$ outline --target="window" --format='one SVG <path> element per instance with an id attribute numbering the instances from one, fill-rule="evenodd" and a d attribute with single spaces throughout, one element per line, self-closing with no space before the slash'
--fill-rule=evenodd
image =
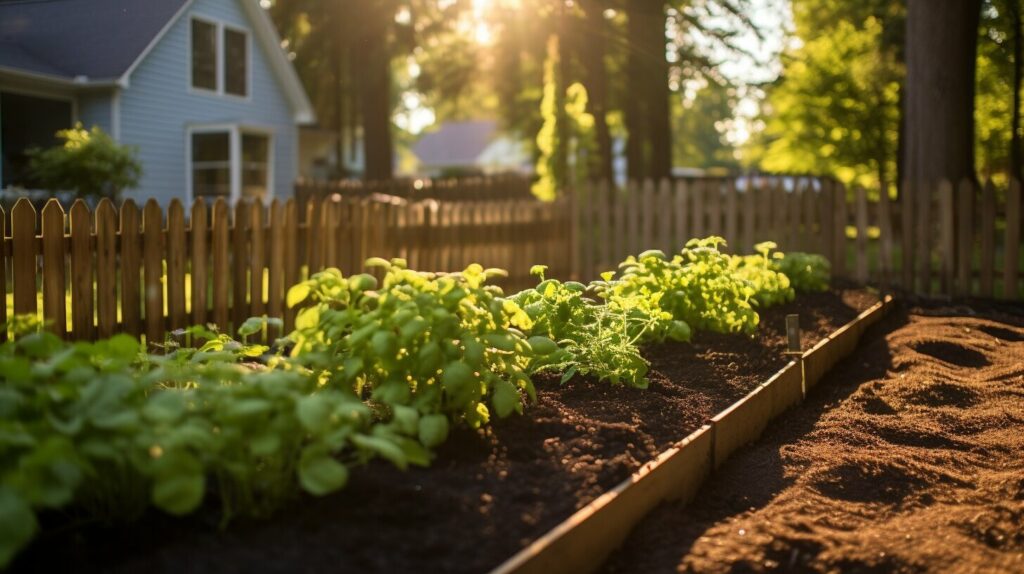
<path id="1" fill-rule="evenodd" d="M 269 199 L 273 191 L 273 156 L 272 133 L 264 130 L 229 124 L 230 125 L 197 127 L 189 136 L 191 145 L 190 166 L 191 192 L 193 198 L 205 198 L 212 200 L 221 197 L 234 202 L 240 198 L 262 201 Z"/>
<path id="2" fill-rule="evenodd" d="M 192 53 L 191 57 L 192 85 L 195 88 L 218 91 L 217 74 L 217 26 L 209 22 L 193 19 L 191 23 L 192 28 L 191 33 Z"/>
<path id="3" fill-rule="evenodd" d="M 224 81 L 226 92 L 230 94 L 245 97 L 248 91 L 247 65 L 248 59 L 248 42 L 247 35 L 243 32 L 236 30 L 225 28 L 224 33 L 225 56 Z"/>
<path id="4" fill-rule="evenodd" d="M 220 197 L 231 198 L 231 185 L 230 132 L 219 132 L 197 133 L 192 134 L 192 187 L 194 197 L 200 197 L 213 198 Z"/>
<path id="5" fill-rule="evenodd" d="M 249 37 L 246 31 L 227 27 L 223 24 L 203 19 L 193 18 L 191 22 L 191 85 L 195 89 L 242 97 L 248 97 L 249 69 Z"/>
<path id="6" fill-rule="evenodd" d="M 242 197 L 262 200 L 266 198 L 268 190 L 269 166 L 269 139 L 266 135 L 242 133 Z"/>

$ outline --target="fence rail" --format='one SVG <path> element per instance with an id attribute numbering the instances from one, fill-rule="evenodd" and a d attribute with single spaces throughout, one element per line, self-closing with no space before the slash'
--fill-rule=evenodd
<path id="1" fill-rule="evenodd" d="M 774 240 L 782 249 L 823 253 L 833 262 L 834 274 L 889 289 L 898 288 L 918 293 L 1023 299 L 1021 268 L 1021 189 L 1017 181 L 1002 190 L 992 184 L 946 183 L 909 192 L 914 201 L 891 202 L 887 196 L 871 199 L 863 188 L 849 190 L 832 180 L 808 178 L 721 178 L 631 184 L 621 191 L 605 185 L 586 186 L 551 204 L 484 194 L 485 199 L 411 200 L 389 195 L 312 194 L 300 200 L 259 204 L 198 201 L 187 209 L 175 200 L 164 210 L 152 200 L 140 208 L 130 199 L 119 207 L 104 199 L 94 210 L 78 200 L 67 210 L 53 199 L 39 213 L 29 200 L 19 200 L 7 215 L 0 210 L 0 293 L 5 299 L 0 322 L 15 314 L 35 314 L 49 321 L 55 333 L 74 339 L 92 339 L 124 331 L 158 343 L 166 333 L 193 324 L 213 323 L 228 333 L 253 314 L 281 317 L 289 330 L 295 314 L 284 307 L 286 288 L 322 268 L 337 267 L 347 274 L 362 272 L 362 262 L 370 256 L 403 257 L 417 270 L 456 271 L 473 262 L 507 269 L 511 274 L 501 285 L 511 290 L 533 284 L 527 270 L 535 262 L 550 266 L 549 276 L 587 280 L 615 267 L 626 256 L 652 247 L 674 253 L 691 237 L 723 235 L 732 250 L 749 252 L 757 241 Z M 460 188 L 454 196 L 469 196 L 469 189 Z"/>

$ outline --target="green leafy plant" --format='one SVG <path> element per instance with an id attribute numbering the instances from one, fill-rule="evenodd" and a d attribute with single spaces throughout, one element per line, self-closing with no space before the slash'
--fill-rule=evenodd
<path id="1" fill-rule="evenodd" d="M 651 250 L 629 258 L 620 265 L 620 274 L 618 278 L 607 277 L 602 292 L 609 306 L 637 310 L 655 315 L 660 310 L 668 315 L 660 321 L 661 328 L 652 330 L 653 340 L 668 337 L 680 340 L 689 340 L 690 328 L 725 333 L 752 333 L 760 320 L 751 303 L 754 291 L 750 283 L 732 272 L 730 258 L 718 250 L 725 241 L 719 237 L 690 240 L 681 252 L 670 259 L 661 251 Z"/>
<path id="2" fill-rule="evenodd" d="M 788 277 L 777 269 L 776 262 L 782 259 L 783 254 L 777 251 L 773 252 L 778 246 L 773 242 L 764 242 L 755 245 L 756 254 L 744 256 L 732 256 L 731 261 L 731 267 L 735 275 L 751 284 L 754 290 L 753 298 L 760 306 L 766 307 L 785 303 L 794 300 L 795 292 Z"/>
<path id="3" fill-rule="evenodd" d="M 208 340 L 201 349 L 179 349 L 162 356 L 146 355 L 137 339 L 124 334 L 96 342 L 66 343 L 29 320 L 17 319 L 16 338 L 0 344 L 0 536 L 0 567 L 31 540 L 38 528 L 37 511 L 73 506 L 98 519 L 130 518 L 150 504 L 176 516 L 196 509 L 211 490 L 217 493 L 225 521 L 236 513 L 263 514 L 300 488 L 319 496 L 344 486 L 350 466 L 380 455 L 393 434 L 390 423 L 378 423 L 371 409 L 349 393 L 322 387 L 310 372 L 282 360 L 271 366 L 245 366 L 238 361 L 263 352 L 259 346 L 239 344 L 205 329 L 192 330 Z"/>
<path id="4" fill-rule="evenodd" d="M 289 290 L 288 304 L 310 303 L 297 314 L 292 355 L 300 363 L 316 372 L 325 385 L 371 402 L 389 413 L 397 428 L 418 438 L 423 447 L 434 447 L 446 438 L 449 423 L 477 427 L 489 421 L 492 409 L 500 418 L 522 410 L 523 394 L 534 400 L 535 390 L 530 376 L 558 347 L 547 338 L 527 338 L 519 328 L 530 329 L 530 317 L 513 301 L 502 297 L 501 289 L 485 284 L 488 279 L 505 273 L 473 264 L 461 273 L 445 274 L 422 273 L 407 269 L 404 261 L 373 258 L 366 264 L 386 269 L 381 286 L 371 274 L 345 277 L 337 269 L 328 269 Z M 404 456 L 426 458 L 406 441 Z"/>
<path id="5" fill-rule="evenodd" d="M 29 170 L 32 180 L 44 188 L 53 191 L 73 190 L 81 197 L 103 197 L 116 198 L 122 190 L 136 186 L 143 170 L 136 156 L 136 150 L 129 146 L 120 145 L 98 127 L 87 130 L 79 122 L 75 127 L 57 132 L 57 136 L 63 144 L 44 150 L 38 148 L 29 150 Z"/>
<path id="6" fill-rule="evenodd" d="M 649 365 L 640 353 L 637 343 L 647 329 L 654 326 L 647 317 L 631 318 L 623 309 L 615 310 L 588 297 L 584 285 L 577 282 L 563 282 L 544 278 L 545 266 L 533 266 L 531 273 L 540 277 L 540 283 L 536 288 L 524 290 L 512 296 L 512 300 L 524 309 L 533 325 L 529 333 L 556 341 L 561 349 L 549 355 L 550 361 L 546 368 L 563 373 L 562 382 L 566 382 L 577 374 L 596 376 L 600 380 L 642 388 L 648 385 L 646 375 Z"/>
<path id="7" fill-rule="evenodd" d="M 780 258 L 774 259 L 772 263 L 774 268 L 788 277 L 795 290 L 801 292 L 820 292 L 829 289 L 831 268 L 829 261 L 821 255 L 797 252 L 789 252 Z"/>

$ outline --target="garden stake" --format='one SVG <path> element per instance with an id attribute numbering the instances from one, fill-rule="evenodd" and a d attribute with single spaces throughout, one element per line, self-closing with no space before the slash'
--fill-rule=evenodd
<path id="1" fill-rule="evenodd" d="M 802 349 L 799 325 L 799 318 L 798 314 L 790 314 L 786 316 L 786 329 L 788 340 L 788 350 L 783 354 L 790 355 L 802 355 Z"/>

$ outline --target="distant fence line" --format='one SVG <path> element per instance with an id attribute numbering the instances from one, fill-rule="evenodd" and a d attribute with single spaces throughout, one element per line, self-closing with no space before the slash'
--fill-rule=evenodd
<path id="1" fill-rule="evenodd" d="M 456 271 L 473 262 L 509 270 L 510 276 L 499 283 L 508 289 L 522 289 L 535 281 L 527 274 L 532 263 L 547 264 L 549 276 L 590 280 L 628 256 L 653 247 L 674 253 L 691 237 L 722 235 L 732 250 L 748 252 L 757 241 L 775 240 L 781 249 L 823 253 L 833 262 L 834 274 L 889 289 L 899 287 L 912 292 L 1021 299 L 1021 190 L 1016 181 L 1000 195 L 992 185 L 940 183 L 911 204 L 869 200 L 864 189 L 849 190 L 829 179 L 713 178 L 631 184 L 623 191 L 603 185 L 585 186 L 549 205 L 529 198 L 410 200 L 387 194 L 314 194 L 269 205 L 198 201 L 188 208 L 173 200 L 165 211 L 153 200 L 140 208 L 130 199 L 118 208 L 106 199 L 93 210 L 79 200 L 67 211 L 56 199 L 48 202 L 39 215 L 30 201 L 21 199 L 0 221 L 3 248 L 0 252 L 0 293 L 8 302 L 0 312 L 0 320 L 22 313 L 42 315 L 59 335 L 87 340 L 123 331 L 162 342 L 166 333 L 192 324 L 214 323 L 228 333 L 253 314 L 281 317 L 290 331 L 295 313 L 284 306 L 286 288 L 320 269 L 336 266 L 347 274 L 358 273 L 369 256 L 402 257 L 419 270 Z M 475 188 L 452 187 L 462 198 Z"/>

